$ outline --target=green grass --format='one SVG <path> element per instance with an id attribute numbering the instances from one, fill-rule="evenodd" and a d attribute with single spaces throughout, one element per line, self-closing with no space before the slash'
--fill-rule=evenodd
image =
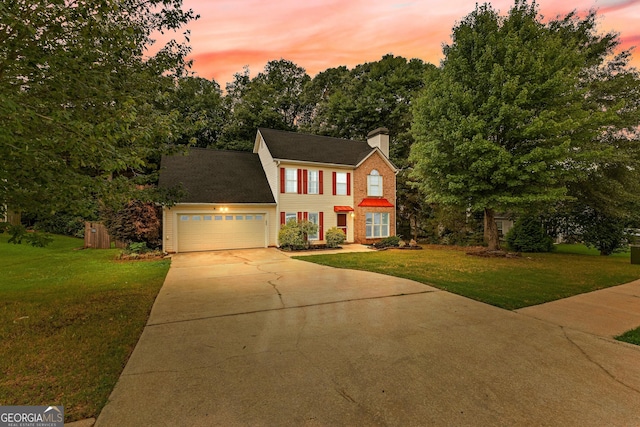
<path id="1" fill-rule="evenodd" d="M 637 345 L 640 345 L 640 327 L 635 329 L 628 331 L 623 334 L 619 336 L 615 337 L 615 339 L 629 343 Z"/>
<path id="2" fill-rule="evenodd" d="M 298 259 L 336 267 L 371 271 L 410 279 L 496 306 L 511 310 L 534 305 L 629 282 L 640 278 L 640 265 L 630 265 L 629 253 L 606 257 L 599 256 L 597 251 L 592 252 L 580 245 L 560 245 L 557 252 L 542 254 L 525 254 L 518 258 L 485 258 L 467 255 L 461 248 L 431 247 L 416 251 L 393 250 L 368 253 L 353 253 L 306 256 Z"/>
<path id="3" fill-rule="evenodd" d="M 8 234 L 0 234 L 0 353 L 0 402 L 4 405 L 64 405 L 66 422 L 96 416 L 105 404 L 140 335 L 148 317 L 151 307 L 168 271 L 169 261 L 120 262 L 115 260 L 118 250 L 78 250 L 84 243 L 79 239 L 57 236 L 52 244 L 45 248 L 8 244 Z"/>

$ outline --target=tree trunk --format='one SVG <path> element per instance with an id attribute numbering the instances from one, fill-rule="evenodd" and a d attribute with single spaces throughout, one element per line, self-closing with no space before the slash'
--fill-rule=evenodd
<path id="1" fill-rule="evenodd" d="M 498 230 L 497 225 L 495 221 L 495 213 L 493 209 L 484 208 L 484 239 L 488 246 L 488 250 L 493 251 L 500 250 L 500 246 Z"/>

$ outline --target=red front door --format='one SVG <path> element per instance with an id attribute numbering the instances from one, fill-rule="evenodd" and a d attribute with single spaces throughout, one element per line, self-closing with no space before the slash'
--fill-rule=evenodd
<path id="1" fill-rule="evenodd" d="M 347 214 L 345 213 L 338 213 L 337 216 L 337 228 L 341 230 L 345 233 L 345 237 L 347 234 Z"/>

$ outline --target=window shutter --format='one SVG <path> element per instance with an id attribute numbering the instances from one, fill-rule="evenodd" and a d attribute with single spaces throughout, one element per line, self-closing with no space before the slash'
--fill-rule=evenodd
<path id="1" fill-rule="evenodd" d="M 324 217 L 323 212 L 319 212 L 319 240 L 324 240 L 323 231 L 324 233 L 323 215 Z"/>
<path id="2" fill-rule="evenodd" d="M 351 194 L 351 174 L 352 173 L 348 172 L 346 178 L 346 184 L 347 188 L 346 192 L 347 196 L 350 196 Z"/>
<path id="3" fill-rule="evenodd" d="M 286 213 L 284 212 L 280 212 L 280 224 L 283 225 L 285 224 L 286 220 Z"/>
<path id="4" fill-rule="evenodd" d="M 335 195 L 336 195 L 336 171 L 332 172 L 332 194 Z"/>
<path id="5" fill-rule="evenodd" d="M 308 170 L 304 169 L 302 171 L 303 184 L 302 182 L 302 193 L 304 194 L 308 194 Z"/>
<path id="6" fill-rule="evenodd" d="M 302 171 L 301 169 L 297 169 L 297 192 L 298 194 L 302 194 Z"/>
<path id="7" fill-rule="evenodd" d="M 302 212 L 297 212 L 297 217 L 298 221 L 302 220 Z"/>
<path id="8" fill-rule="evenodd" d="M 280 193 L 285 193 L 285 168 L 280 168 Z"/>
<path id="9" fill-rule="evenodd" d="M 308 212 L 303 212 L 303 218 L 304 220 L 308 220 Z"/>
<path id="10" fill-rule="evenodd" d="M 318 174 L 318 180 L 319 190 L 319 194 L 323 194 L 323 172 L 321 169 Z"/>

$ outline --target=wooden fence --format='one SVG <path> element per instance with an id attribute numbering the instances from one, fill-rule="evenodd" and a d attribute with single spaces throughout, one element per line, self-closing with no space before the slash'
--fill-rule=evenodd
<path id="1" fill-rule="evenodd" d="M 108 233 L 107 229 L 103 224 L 96 222 L 85 222 L 84 248 L 105 249 L 110 249 L 113 241 L 115 248 L 126 248 L 126 243 L 116 240 L 112 240 Z"/>

